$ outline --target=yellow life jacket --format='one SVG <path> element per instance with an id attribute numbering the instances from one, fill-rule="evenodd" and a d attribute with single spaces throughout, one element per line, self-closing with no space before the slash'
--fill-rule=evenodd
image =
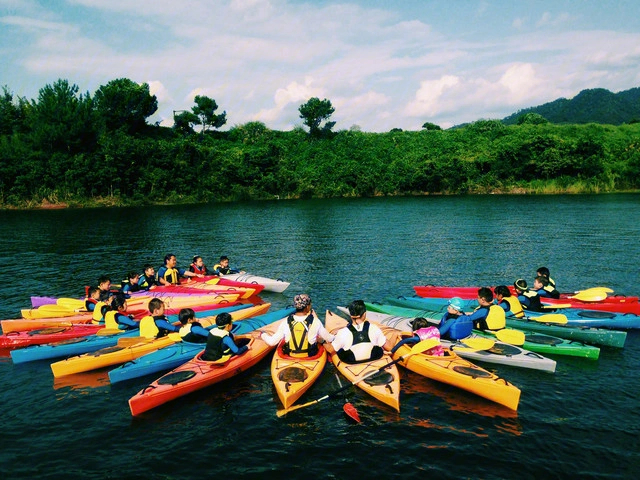
<path id="1" fill-rule="evenodd" d="M 309 315 L 301 322 L 295 320 L 293 315 L 288 316 L 288 325 L 291 335 L 289 341 L 283 348 L 283 352 L 291 356 L 308 356 L 310 352 L 310 346 L 308 336 L 309 329 L 314 319 L 313 315 Z"/>
<path id="2" fill-rule="evenodd" d="M 104 317 L 105 321 L 105 328 L 110 329 L 117 329 L 120 327 L 115 319 L 116 314 L 118 314 L 118 310 L 111 310 L 106 313 Z"/>
<path id="3" fill-rule="evenodd" d="M 487 326 L 490 330 L 498 330 L 502 329 L 506 327 L 506 317 L 505 312 L 503 308 L 497 305 L 491 305 L 489 308 L 489 312 L 486 318 L 486 322 Z"/>
<path id="4" fill-rule="evenodd" d="M 154 338 L 159 334 L 159 330 L 155 323 L 153 316 L 149 315 L 144 317 L 140 321 L 140 337 L 150 338 Z"/>
<path id="5" fill-rule="evenodd" d="M 103 301 L 98 301 L 95 305 L 92 316 L 92 323 L 95 324 L 100 324 L 104 323 L 103 308 L 107 307 L 107 303 Z"/>
<path id="6" fill-rule="evenodd" d="M 525 316 L 523 307 L 521 303 L 518 298 L 514 296 L 504 297 L 503 300 L 507 302 L 510 306 L 509 310 L 513 313 L 514 316 L 518 318 L 522 318 Z"/>
<path id="7" fill-rule="evenodd" d="M 179 280 L 179 273 L 177 269 L 173 268 L 167 268 L 163 276 L 164 280 L 172 284 L 178 284 Z"/>

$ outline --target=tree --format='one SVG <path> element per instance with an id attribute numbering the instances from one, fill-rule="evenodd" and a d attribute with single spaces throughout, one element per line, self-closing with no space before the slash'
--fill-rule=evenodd
<path id="1" fill-rule="evenodd" d="M 316 97 L 313 97 L 304 104 L 299 107 L 300 118 L 304 120 L 304 124 L 309 127 L 309 134 L 314 137 L 319 137 L 330 134 L 332 129 L 336 122 L 327 121 L 335 111 L 328 99 L 320 100 Z M 321 127 L 322 122 L 326 123 Z"/>
<path id="2" fill-rule="evenodd" d="M 146 125 L 146 119 L 157 111 L 158 105 L 156 96 L 150 94 L 148 83 L 138 84 L 127 78 L 121 78 L 109 82 L 98 89 L 95 95 L 95 99 L 97 112 L 107 131 L 113 131 L 121 129 L 128 133 L 132 134 L 141 132 Z"/>
<path id="3" fill-rule="evenodd" d="M 525 114 L 518 117 L 517 124 L 520 125 L 528 124 L 531 125 L 539 125 L 549 123 L 548 120 L 538 113 L 534 113 L 530 112 Z"/>
<path id="4" fill-rule="evenodd" d="M 23 98 L 14 99 L 12 93 L 7 86 L 3 86 L 2 91 L 0 94 L 0 135 L 7 135 L 24 130 L 24 125 L 26 110 L 28 106 L 28 102 Z"/>
<path id="5" fill-rule="evenodd" d="M 194 99 L 195 105 L 192 109 L 193 114 L 197 116 L 198 120 L 197 124 L 202 125 L 202 133 L 213 128 L 219 128 L 226 124 L 226 110 L 220 114 L 215 114 L 215 112 L 218 108 L 216 101 L 210 97 L 197 95 Z"/>
<path id="6" fill-rule="evenodd" d="M 199 117 L 192 112 L 185 110 L 176 115 L 174 113 L 174 124 L 173 128 L 185 134 L 189 134 L 193 133 L 193 126 L 199 124 Z"/>
<path id="7" fill-rule="evenodd" d="M 425 122 L 422 126 L 422 128 L 428 131 L 431 130 L 441 130 L 443 129 L 439 126 L 433 123 L 429 122 Z"/>

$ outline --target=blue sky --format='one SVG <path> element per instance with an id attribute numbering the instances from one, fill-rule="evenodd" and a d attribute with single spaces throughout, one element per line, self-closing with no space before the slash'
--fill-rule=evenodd
<path id="1" fill-rule="evenodd" d="M 172 125 L 172 111 L 192 108 L 194 95 L 210 95 L 227 114 L 227 128 L 257 120 L 273 129 L 288 130 L 302 123 L 297 108 L 311 97 L 328 98 L 335 108 L 336 131 L 358 126 L 364 131 L 381 132 L 396 128 L 419 130 L 426 121 L 445 127 L 476 120 L 502 118 L 520 109 L 552 101 L 560 97 L 571 98 L 585 88 L 604 88 L 616 92 L 640 86 L 640 1 L 518 0 L 424 0 L 385 1 L 379 0 L 309 1 L 287 0 L 0 0 L 0 84 L 18 96 L 37 99 L 39 89 L 62 78 L 91 94 L 111 80 L 124 77 L 140 83 L 147 82 L 160 103 L 158 111 L 150 120 Z"/>

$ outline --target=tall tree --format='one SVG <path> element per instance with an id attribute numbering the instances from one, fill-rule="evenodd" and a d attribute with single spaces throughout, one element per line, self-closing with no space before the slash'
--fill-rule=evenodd
<path id="1" fill-rule="evenodd" d="M 300 118 L 304 119 L 304 123 L 309 129 L 310 136 L 317 137 L 328 135 L 336 122 L 328 121 L 335 110 L 328 99 L 320 100 L 316 97 L 311 98 L 304 104 L 299 107 Z"/>
<path id="2" fill-rule="evenodd" d="M 96 110 L 107 131 L 113 131 L 121 129 L 128 133 L 133 134 L 141 132 L 146 125 L 146 119 L 157 111 L 158 105 L 156 96 L 150 94 L 148 83 L 138 84 L 127 78 L 121 78 L 112 81 L 100 87 L 95 93 Z"/>
<path id="3" fill-rule="evenodd" d="M 217 129 L 226 124 L 226 110 L 220 114 L 215 113 L 218 108 L 216 101 L 210 97 L 197 95 L 194 99 L 195 105 L 192 109 L 193 114 L 197 116 L 198 120 L 197 124 L 202 125 L 202 132 L 215 128 Z"/>

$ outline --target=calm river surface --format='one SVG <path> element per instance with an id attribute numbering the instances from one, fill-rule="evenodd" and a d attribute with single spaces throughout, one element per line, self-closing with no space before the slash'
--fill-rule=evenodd
<path id="1" fill-rule="evenodd" d="M 127 400 L 158 375 L 110 386 L 103 371 L 55 384 L 48 361 L 14 365 L 9 358 L 0 358 L 0 404 L 3 414 L 0 442 L 0 479 L 44 478 L 48 479 L 127 478 L 153 479 L 260 478 L 501 478 L 636 478 L 640 469 L 639 332 L 630 332 L 624 349 L 602 349 L 599 361 L 557 357 L 556 374 L 483 364 L 518 386 L 523 391 L 517 414 L 471 395 L 403 370 L 400 414 L 353 388 L 349 394 L 363 421 L 357 425 L 344 416 L 341 399 L 331 400 L 277 419 L 278 399 L 271 385 L 268 359 L 241 376 L 132 419 Z M 194 254 L 202 255 L 209 266 L 222 254 L 250 273 L 292 282 L 285 294 L 262 294 L 277 309 L 289 304 L 294 293 L 309 292 L 319 314 L 357 298 L 376 302 L 390 295 L 413 295 L 412 285 L 496 285 L 524 277 L 531 283 L 537 267 L 548 266 L 562 292 L 601 285 L 623 294 L 640 295 L 640 194 L 589 196 L 480 196 L 291 201 L 146 208 L 0 212 L 0 249 L 6 277 L 0 290 L 0 318 L 16 318 L 34 295 L 79 296 L 104 273 L 116 281 L 148 262 L 160 267 L 165 253 L 176 253 L 180 265 L 186 267 Z M 338 388 L 333 366 L 329 366 L 304 400 L 313 400 Z"/>

